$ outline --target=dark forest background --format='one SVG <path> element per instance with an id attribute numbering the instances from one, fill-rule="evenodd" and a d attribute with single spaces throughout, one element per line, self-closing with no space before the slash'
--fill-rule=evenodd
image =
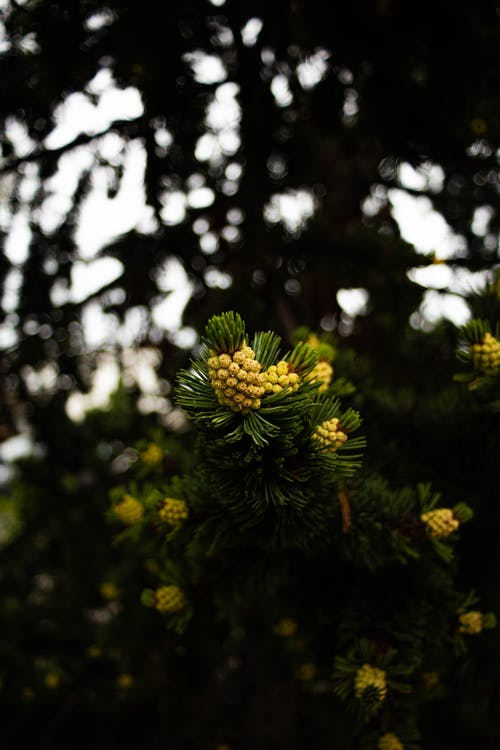
<path id="1" fill-rule="evenodd" d="M 462 546 L 461 574 L 464 587 L 474 586 L 493 611 L 500 602 L 494 577 L 497 533 L 497 417 L 482 417 L 450 384 L 456 365 L 457 330 L 450 320 L 428 321 L 420 307 L 426 290 L 408 276 L 410 270 L 445 263 L 453 279 L 491 273 L 498 264 L 500 109 L 500 7 L 492 0 L 454 4 L 436 0 L 411 4 L 390 0 L 342 3 L 294 0 L 205 0 L 121 2 L 14 0 L 1 4 L 3 35 L 0 48 L 0 185 L 1 285 L 0 436 L 8 458 L 9 439 L 26 436 L 26 455 L 3 467 L 0 506 L 0 663 L 2 715 L 0 733 L 6 748 L 23 738 L 38 747 L 170 747 L 223 748 L 216 718 L 229 701 L 209 681 L 217 662 L 213 633 L 172 649 L 162 623 L 139 603 L 144 564 L 112 543 L 114 531 L 106 520 L 110 489 L 120 483 L 137 457 L 137 441 L 157 441 L 165 452 L 165 473 L 191 471 L 193 435 L 171 396 L 177 370 L 187 364 L 208 317 L 233 308 L 245 318 L 249 330 L 273 329 L 289 340 L 298 325 L 327 334 L 340 346 L 339 373 L 354 383 L 368 438 L 366 467 L 384 474 L 396 487 L 427 480 L 445 494 L 468 502 L 474 493 L 488 513 L 479 514 Z M 425 748 L 498 747 L 498 664 L 480 645 L 479 664 L 456 683 L 435 714 L 424 715 Z M 145 162 L 143 185 L 149 220 L 115 236 L 87 258 L 79 245 L 86 202 L 104 173 L 108 200 L 120 195 L 130 148 L 137 146 Z M 296 739 L 290 724 L 291 707 L 269 718 L 264 708 L 293 699 L 269 682 L 242 720 L 248 748 L 343 747 L 344 730 L 327 726 L 327 700 L 320 690 L 314 711 L 323 743 Z M 83 121 L 69 141 L 51 146 L 63 103 L 79 92 L 91 106 L 99 103 L 97 75 L 123 89 L 136 88 L 142 105 L 139 115 L 111 120 L 96 132 Z M 459 238 L 455 253 L 444 258 L 438 246 L 426 257 L 402 238 L 390 204 L 393 188 L 429 200 Z M 107 408 L 93 408 L 76 420 L 67 406 L 73 393 L 89 393 L 98 368 L 111 359 L 121 372 Z M 158 323 L 154 309 L 172 295 L 165 286 L 165 265 L 174 263 L 191 291 L 178 328 Z M 100 283 L 83 299 L 75 291 L 75 270 L 103 258 L 118 260 L 119 275 Z M 47 221 L 55 179 L 64 165 L 69 176 L 66 200 Z M 279 201 L 302 195 L 311 213 L 287 224 Z M 152 361 L 157 380 L 149 396 L 129 361 Z M 88 313 L 96 309 L 107 316 L 108 336 L 95 347 Z M 364 290 L 358 314 L 342 309 L 337 292 L 348 289 Z M 494 314 L 475 294 L 472 281 L 458 293 L 474 313 Z M 413 189 L 402 178 L 402 165 L 411 165 L 421 178 Z M 16 246 L 14 230 L 21 223 L 30 234 L 26 250 Z M 104 596 L 102 584 L 115 581 L 121 596 Z M 256 677 L 237 688 L 251 696 Z M 450 421 L 442 412 L 453 402 L 457 417 Z M 221 101 L 231 119 L 220 122 Z M 437 186 L 430 176 L 441 169 Z"/>

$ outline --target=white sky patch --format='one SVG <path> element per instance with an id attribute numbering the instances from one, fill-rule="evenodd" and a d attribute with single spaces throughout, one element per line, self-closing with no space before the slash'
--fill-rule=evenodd
<path id="1" fill-rule="evenodd" d="M 297 75 L 300 85 L 306 90 L 310 89 L 317 85 L 324 77 L 329 67 L 330 53 L 325 49 L 318 49 L 316 52 L 309 56 L 297 66 Z"/>
<path id="2" fill-rule="evenodd" d="M 104 347 L 109 346 L 116 342 L 118 325 L 118 321 L 116 316 L 104 313 L 100 305 L 97 301 L 92 301 L 85 306 L 82 313 L 82 326 L 87 349 L 91 351 Z"/>
<path id="3" fill-rule="evenodd" d="M 96 31 L 102 28 L 110 25 L 115 19 L 114 15 L 109 9 L 105 9 L 95 13 L 88 17 L 85 22 L 85 26 L 88 30 L 92 31 Z"/>
<path id="4" fill-rule="evenodd" d="M 7 350 L 13 347 L 17 344 L 18 340 L 18 336 L 12 324 L 7 322 L 0 323 L 0 350 Z"/>
<path id="5" fill-rule="evenodd" d="M 155 279 L 159 289 L 167 293 L 164 299 L 153 307 L 152 312 L 153 321 L 160 329 L 173 330 L 179 329 L 184 308 L 191 297 L 193 288 L 181 263 L 175 259 L 168 259 L 158 273 Z"/>
<path id="6" fill-rule="evenodd" d="M 367 314 L 369 297 L 367 290 L 360 288 L 352 288 L 350 289 L 339 289 L 336 296 L 339 305 L 347 314 L 353 316 L 362 315 Z"/>
<path id="7" fill-rule="evenodd" d="M 489 224 L 495 213 L 493 208 L 487 204 L 476 209 L 474 213 L 471 229 L 476 236 L 483 237 L 488 233 Z"/>
<path id="8" fill-rule="evenodd" d="M 17 118 L 9 117 L 6 120 L 6 128 L 5 132 L 7 137 L 12 144 L 15 155 L 21 158 L 26 156 L 34 150 L 36 144 L 29 136 L 25 124 Z"/>
<path id="9" fill-rule="evenodd" d="M 33 451 L 33 445 L 30 439 L 25 435 L 17 435 L 5 441 L 0 444 L 0 460 L 3 462 L 10 463 L 27 456 L 31 455 Z"/>
<path id="10" fill-rule="evenodd" d="M 454 233 L 441 214 L 434 210 L 430 199 L 425 196 L 412 196 L 403 190 L 395 189 L 389 189 L 388 194 L 392 209 L 392 213 L 399 226 L 403 239 L 413 244 L 418 252 L 425 254 L 435 253 L 437 257 L 444 259 L 453 256 L 462 257 L 466 250 L 466 243 L 463 237 Z"/>
<path id="11" fill-rule="evenodd" d="M 2 300 L 2 309 L 7 312 L 14 312 L 17 308 L 19 300 L 20 291 L 23 279 L 20 269 L 14 268 L 7 273 L 4 283 L 4 292 Z"/>
<path id="12" fill-rule="evenodd" d="M 220 57 L 213 55 L 209 55 L 201 50 L 196 50 L 186 54 L 182 57 L 191 67 L 195 81 L 201 84 L 210 85 L 224 81 L 227 76 L 227 71 Z"/>
<path id="13" fill-rule="evenodd" d="M 413 315 L 411 321 L 415 327 L 431 327 L 437 323 L 443 318 L 450 320 L 458 327 L 462 326 L 470 319 L 471 315 L 469 307 L 463 298 L 451 293 L 443 293 L 429 288 L 424 294 L 423 300 L 419 311 L 424 320 L 427 325 L 420 326 L 415 324 L 415 320 L 418 320 L 418 316 Z"/>
<path id="14" fill-rule="evenodd" d="M 241 117 L 241 109 L 237 99 L 239 88 L 237 84 L 228 82 L 218 86 L 211 101 L 208 105 L 205 120 L 205 124 L 208 130 L 198 140 L 195 147 L 195 157 L 200 161 L 208 161 L 213 164 L 221 163 L 224 157 L 231 156 L 237 152 L 241 144 L 239 129 Z"/>
<path id="15" fill-rule="evenodd" d="M 146 205 L 143 179 L 146 162 L 146 154 L 143 146 L 138 139 L 128 143 L 124 160 L 125 165 L 118 192 L 114 198 L 108 198 L 108 168 L 96 168 L 93 173 L 93 189 L 82 203 L 75 238 L 80 250 L 81 258 L 86 259 L 93 258 L 102 246 L 106 245 L 114 238 L 135 228 L 149 211 Z"/>
<path id="16" fill-rule="evenodd" d="M 133 120 L 141 116 L 143 112 L 143 106 L 140 93 L 134 86 L 123 89 L 116 88 L 111 72 L 107 69 L 102 69 L 87 86 L 87 90 L 99 99 L 95 105 L 87 93 L 81 92 L 72 93 L 55 109 L 54 116 L 56 123 L 56 127 L 47 137 L 44 144 L 47 149 L 57 149 L 71 142 L 82 133 L 92 135 L 106 130 L 113 121 L 120 120 Z"/>
<path id="17" fill-rule="evenodd" d="M 268 203 L 264 208 L 264 219 L 271 224 L 282 223 L 289 233 L 294 234 L 298 233 L 305 227 L 307 220 L 313 216 L 315 209 L 315 200 L 313 194 L 309 191 L 304 189 L 282 193 L 278 193 L 273 195 Z"/>
<path id="18" fill-rule="evenodd" d="M 290 89 L 288 78 L 282 74 L 278 74 L 271 80 L 271 91 L 275 99 L 276 104 L 280 107 L 285 107 L 290 105 L 293 101 L 293 96 Z"/>
<path id="19" fill-rule="evenodd" d="M 117 259 L 110 257 L 103 257 L 94 260 L 88 263 L 80 262 L 74 263 L 71 269 L 71 289 L 69 293 L 69 297 L 71 301 L 78 304 L 82 302 L 103 287 L 119 278 L 122 274 L 124 269 L 123 264 Z"/>
<path id="20" fill-rule="evenodd" d="M 29 213 L 27 209 L 22 207 L 13 218 L 10 231 L 6 239 L 4 246 L 4 251 L 6 256 L 10 262 L 16 265 L 22 265 L 28 256 L 28 250 L 32 235 Z"/>
<path id="21" fill-rule="evenodd" d="M 215 197 L 215 193 L 209 187 L 199 187 L 190 191 L 187 195 L 187 202 L 190 207 L 196 209 L 205 208 L 213 204 Z"/>
<path id="22" fill-rule="evenodd" d="M 441 166 L 430 162 L 425 162 L 417 167 L 416 169 L 408 163 L 404 162 L 398 167 L 398 180 L 402 187 L 413 190 L 420 191 L 428 191 L 436 193 L 443 189 L 445 176 L 444 172 Z"/>
<path id="23" fill-rule="evenodd" d="M 257 42 L 258 36 L 263 26 L 263 22 L 261 18 L 255 17 L 250 18 L 241 30 L 241 35 L 243 44 L 248 47 L 254 46 Z"/>
<path id="24" fill-rule="evenodd" d="M 120 375 L 119 365 L 112 354 L 103 354 L 101 357 L 93 379 L 92 386 L 89 392 L 85 394 L 75 392 L 70 395 L 66 403 L 66 411 L 69 417 L 76 422 L 83 421 L 86 411 L 98 408 L 105 408 L 108 404 L 111 395 L 116 388 Z"/>
<path id="25" fill-rule="evenodd" d="M 58 168 L 56 173 L 44 183 L 47 194 L 40 208 L 39 225 L 43 232 L 49 234 L 53 233 L 60 227 L 71 208 L 74 194 L 78 185 L 78 181 L 83 171 L 90 169 L 94 161 L 94 157 L 90 149 L 84 145 L 61 156 L 58 162 Z"/>
<path id="26" fill-rule="evenodd" d="M 162 194 L 161 199 L 163 206 L 160 212 L 161 220 L 167 225 L 173 226 L 179 224 L 185 219 L 186 215 L 187 198 L 185 193 L 181 191 L 170 191 Z"/>

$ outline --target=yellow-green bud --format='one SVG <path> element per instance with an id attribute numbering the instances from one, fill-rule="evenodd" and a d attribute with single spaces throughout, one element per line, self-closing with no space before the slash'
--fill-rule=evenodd
<path id="1" fill-rule="evenodd" d="M 99 591 L 102 597 L 106 599 L 111 600 L 118 598 L 120 592 L 118 588 L 115 583 L 108 581 L 103 581 L 99 587 Z"/>
<path id="2" fill-rule="evenodd" d="M 175 583 L 170 585 L 162 586 L 156 590 L 154 597 L 154 606 L 159 612 L 170 613 L 176 612 L 182 609 L 186 606 L 186 600 L 183 592 Z"/>
<path id="3" fill-rule="evenodd" d="M 484 624 L 483 612 L 472 610 L 467 612 L 466 612 L 459 615 L 459 632 L 467 635 L 478 634 L 483 630 Z"/>
<path id="4" fill-rule="evenodd" d="M 140 458 L 144 463 L 152 466 L 157 464 L 161 462 L 163 457 L 163 451 L 159 446 L 154 443 L 149 443 L 146 449 L 140 454 Z"/>
<path id="5" fill-rule="evenodd" d="M 399 739 L 394 733 L 386 733 L 380 737 L 378 743 L 378 750 L 404 750 L 404 746 Z"/>
<path id="6" fill-rule="evenodd" d="M 288 637 L 293 635 L 296 633 L 298 626 L 297 622 L 292 618 L 283 618 L 276 623 L 273 628 L 274 633 L 280 636 Z"/>
<path id="7" fill-rule="evenodd" d="M 321 384 L 317 391 L 320 393 L 325 392 L 330 384 L 333 376 L 333 367 L 327 360 L 322 360 L 318 362 L 309 375 L 307 379 L 311 382 L 320 382 Z"/>
<path id="8" fill-rule="evenodd" d="M 339 420 L 338 418 L 333 418 L 320 424 L 313 433 L 312 438 L 315 441 L 327 452 L 332 452 L 340 448 L 347 439 L 347 435 L 340 429 Z"/>
<path id="9" fill-rule="evenodd" d="M 222 405 L 227 407 L 236 412 L 248 413 L 249 411 L 261 407 L 260 397 L 265 394 L 265 386 L 264 375 L 260 373 L 261 365 L 255 358 L 255 353 L 249 346 L 245 345 L 231 354 L 223 353 L 216 357 L 210 357 L 207 362 L 209 376 L 218 401 Z"/>
<path id="10" fill-rule="evenodd" d="M 421 521 L 425 524 L 428 535 L 436 538 L 443 537 L 447 537 L 459 527 L 460 523 L 458 519 L 454 515 L 452 509 L 446 508 L 437 508 L 421 515 Z"/>
<path id="11" fill-rule="evenodd" d="M 144 514 L 144 507 L 138 500 L 130 495 L 125 495 L 121 501 L 114 505 L 113 511 L 124 524 L 131 525 L 137 524 L 141 522 Z"/>
<path id="12" fill-rule="evenodd" d="M 159 516 L 170 525 L 173 527 L 177 526 L 188 517 L 189 513 L 187 505 L 184 500 L 171 498 L 165 498 L 162 503 L 158 511 Z"/>
<path id="13" fill-rule="evenodd" d="M 134 678 L 130 674 L 126 673 L 122 673 L 117 676 L 116 682 L 118 687 L 125 690 L 129 689 L 133 686 L 134 682 Z"/>
<path id="14" fill-rule="evenodd" d="M 48 672 L 44 678 L 44 683 L 47 688 L 51 689 L 55 689 L 59 686 L 61 681 L 61 677 L 59 673 L 55 672 Z"/>
<path id="15" fill-rule="evenodd" d="M 290 388 L 295 393 L 299 387 L 300 379 L 297 373 L 289 371 L 289 363 L 281 359 L 276 365 L 271 365 L 264 374 L 265 384 L 265 389 L 267 393 L 278 393 L 286 388 Z"/>
<path id="16" fill-rule="evenodd" d="M 385 699 L 387 692 L 386 675 L 385 670 L 365 664 L 357 670 L 354 682 L 354 689 L 356 697 L 361 699 L 366 690 L 371 688 L 377 691 L 380 703 Z"/>
<path id="17" fill-rule="evenodd" d="M 486 375 L 493 376 L 500 374 L 500 342 L 490 332 L 484 333 L 483 342 L 471 344 L 470 349 L 472 360 L 474 368 L 478 370 Z"/>

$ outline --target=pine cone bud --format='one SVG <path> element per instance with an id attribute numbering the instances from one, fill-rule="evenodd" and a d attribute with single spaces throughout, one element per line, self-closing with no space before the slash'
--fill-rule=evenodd
<path id="1" fill-rule="evenodd" d="M 356 697 L 362 699 L 365 692 L 370 689 L 378 693 L 378 701 L 381 702 L 385 699 L 387 693 L 386 674 L 384 670 L 372 666 L 368 664 L 365 664 L 359 668 L 355 676 L 354 687 Z"/>
<path id="2" fill-rule="evenodd" d="M 470 350 L 474 368 L 478 370 L 486 375 L 493 376 L 500 374 L 500 343 L 490 332 L 485 333 L 481 343 L 475 343 L 470 345 Z"/>
<path id="3" fill-rule="evenodd" d="M 170 613 L 176 612 L 182 609 L 186 606 L 186 600 L 183 592 L 176 584 L 170 584 L 172 585 L 162 586 L 156 590 L 154 596 L 154 606 L 159 612 Z"/>
<path id="4" fill-rule="evenodd" d="M 466 612 L 459 615 L 459 632 L 464 634 L 471 635 L 480 633 L 483 630 L 484 624 L 483 614 L 478 611 L 471 610 L 471 611 Z"/>
<path id="5" fill-rule="evenodd" d="M 438 508 L 425 513 L 420 516 L 421 520 L 426 526 L 427 531 L 430 536 L 436 538 L 449 536 L 454 531 L 458 528 L 460 524 L 458 519 L 454 515 L 452 510 L 448 508 Z"/>
<path id="6" fill-rule="evenodd" d="M 320 382 L 321 384 L 318 390 L 319 393 L 325 392 L 330 384 L 333 376 L 333 367 L 327 360 L 320 360 L 313 369 L 307 379 L 311 382 Z"/>
<path id="7" fill-rule="evenodd" d="M 260 373 L 261 365 L 255 358 L 255 353 L 250 347 L 245 345 L 231 354 L 223 353 L 218 356 L 211 356 L 207 362 L 208 370 L 211 383 L 220 404 L 229 408 L 233 411 L 245 414 L 254 409 L 258 409 L 261 405 L 260 397 L 265 394 L 265 381 L 264 374 Z"/>
<path id="8" fill-rule="evenodd" d="M 141 522 L 144 514 L 144 507 L 137 499 L 129 495 L 125 495 L 123 499 L 113 507 L 113 511 L 124 524 L 131 525 L 137 524 Z"/>
<path id="9" fill-rule="evenodd" d="M 154 443 L 149 443 L 146 449 L 140 453 L 140 457 L 141 461 L 146 464 L 152 466 L 159 464 L 162 460 L 163 456 L 163 451 L 159 446 Z"/>
<path id="10" fill-rule="evenodd" d="M 405 750 L 403 745 L 398 738 L 394 733 L 386 733 L 379 738 L 378 745 L 378 750 Z"/>
<path id="11" fill-rule="evenodd" d="M 289 370 L 289 363 L 282 360 L 275 365 L 271 365 L 264 374 L 265 389 L 266 393 L 278 393 L 287 388 L 291 388 L 292 392 L 298 391 L 300 379 L 298 374 Z"/>
<path id="12" fill-rule="evenodd" d="M 296 632 L 298 627 L 297 623 L 294 619 L 290 618 L 283 618 L 276 623 L 273 628 L 275 634 L 281 636 L 286 637 L 294 635 Z"/>
<path id="13" fill-rule="evenodd" d="M 184 500 L 182 500 L 171 498 L 165 498 L 162 503 L 158 511 L 159 516 L 170 525 L 173 527 L 177 526 L 188 517 L 189 513 L 187 505 Z"/>
<path id="14" fill-rule="evenodd" d="M 318 426 L 312 436 L 312 439 L 321 445 L 326 452 L 333 452 L 342 446 L 347 439 L 347 435 L 339 428 L 339 418 L 333 418 L 322 423 Z"/>

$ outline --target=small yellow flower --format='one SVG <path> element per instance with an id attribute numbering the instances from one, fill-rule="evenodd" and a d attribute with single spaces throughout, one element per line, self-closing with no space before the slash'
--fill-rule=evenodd
<path id="1" fill-rule="evenodd" d="M 428 535 L 435 538 L 443 538 L 448 536 L 458 528 L 460 524 L 458 519 L 454 515 L 452 509 L 446 508 L 439 508 L 420 515 L 421 521 L 425 524 Z"/>
<path id="2" fill-rule="evenodd" d="M 378 750 L 404 750 L 404 747 L 397 736 L 393 733 L 386 733 L 379 738 L 378 745 Z"/>
<path id="3" fill-rule="evenodd" d="M 272 365 L 264 372 L 265 389 L 266 393 L 278 393 L 286 388 L 290 388 L 293 393 L 299 389 L 300 379 L 298 374 L 290 370 L 290 366 L 288 362 L 281 360 L 276 365 Z"/>
<path id="4" fill-rule="evenodd" d="M 500 374 L 500 342 L 491 333 L 487 332 L 480 343 L 475 343 L 470 345 L 470 351 L 474 368 L 489 376 L 495 376 Z"/>
<path id="5" fill-rule="evenodd" d="M 149 443 L 145 450 L 141 452 L 140 457 L 143 463 L 153 466 L 158 464 L 162 461 L 163 457 L 163 451 L 157 444 L 153 443 Z"/>
<path id="6" fill-rule="evenodd" d="M 320 445 L 327 452 L 333 452 L 340 448 L 347 439 L 347 435 L 340 429 L 339 420 L 338 418 L 333 418 L 320 424 L 316 429 L 311 438 Z"/>
<path id="7" fill-rule="evenodd" d="M 423 674 L 423 680 L 425 687 L 429 689 L 435 686 L 439 683 L 439 677 L 438 673 L 434 672 L 428 672 Z"/>
<path id="8" fill-rule="evenodd" d="M 155 599 L 154 606 L 158 611 L 166 613 L 172 613 L 183 609 L 186 605 L 186 600 L 183 591 L 175 584 L 159 587 L 155 593 Z"/>
<path id="9" fill-rule="evenodd" d="M 287 637 L 294 635 L 297 631 L 298 627 L 296 620 L 289 618 L 283 618 L 275 624 L 273 629 L 274 633 L 280 636 Z"/>
<path id="10" fill-rule="evenodd" d="M 261 406 L 260 397 L 265 394 L 264 376 L 260 371 L 262 366 L 255 358 L 255 352 L 246 344 L 232 354 L 222 353 L 218 356 L 210 356 L 207 361 L 208 371 L 212 387 L 220 404 L 229 408 L 233 411 L 245 414 Z"/>
<path id="11" fill-rule="evenodd" d="M 471 635 L 480 633 L 483 629 L 484 625 L 484 619 L 483 614 L 479 611 L 471 610 L 459 615 L 459 632 L 464 634 Z"/>
<path id="12" fill-rule="evenodd" d="M 320 360 L 313 369 L 308 377 L 309 382 L 320 382 L 321 384 L 318 390 L 319 394 L 325 392 L 330 384 L 333 376 L 333 366 L 327 360 Z"/>
<path id="13" fill-rule="evenodd" d="M 315 678 L 316 672 L 316 668 L 314 664 L 309 663 L 305 663 L 298 668 L 297 673 L 297 677 L 304 682 L 308 682 Z"/>
<path id="14" fill-rule="evenodd" d="M 133 686 L 134 682 L 134 678 L 130 674 L 126 673 L 122 673 L 117 676 L 116 682 L 118 687 L 125 690 L 129 689 Z"/>
<path id="15" fill-rule="evenodd" d="M 385 699 L 387 693 L 386 674 L 384 670 L 365 663 L 364 665 L 357 670 L 354 682 L 354 689 L 356 697 L 361 699 L 366 690 L 372 688 L 377 691 L 380 703 Z"/>
<path id="16" fill-rule="evenodd" d="M 94 644 L 91 644 L 88 648 L 87 646 L 86 652 L 87 656 L 94 659 L 98 658 L 102 656 L 102 649 L 98 646 Z"/>
<path id="17" fill-rule="evenodd" d="M 99 589 L 101 596 L 106 599 L 111 600 L 116 599 L 119 595 L 119 590 L 117 586 L 113 582 L 105 581 L 100 584 Z"/>
<path id="18" fill-rule="evenodd" d="M 61 677 L 58 673 L 54 672 L 50 672 L 45 675 L 44 679 L 44 683 L 47 688 L 51 689 L 55 689 L 59 686 L 61 681 Z"/>
<path id="19" fill-rule="evenodd" d="M 158 511 L 159 516 L 170 525 L 173 527 L 177 526 L 188 517 L 189 513 L 187 505 L 184 500 L 169 498 L 165 498 L 162 503 Z"/>
<path id="20" fill-rule="evenodd" d="M 125 495 L 122 500 L 113 506 L 113 511 L 124 524 L 129 525 L 134 525 L 141 522 L 144 514 L 144 507 L 138 500 L 130 495 Z"/>

